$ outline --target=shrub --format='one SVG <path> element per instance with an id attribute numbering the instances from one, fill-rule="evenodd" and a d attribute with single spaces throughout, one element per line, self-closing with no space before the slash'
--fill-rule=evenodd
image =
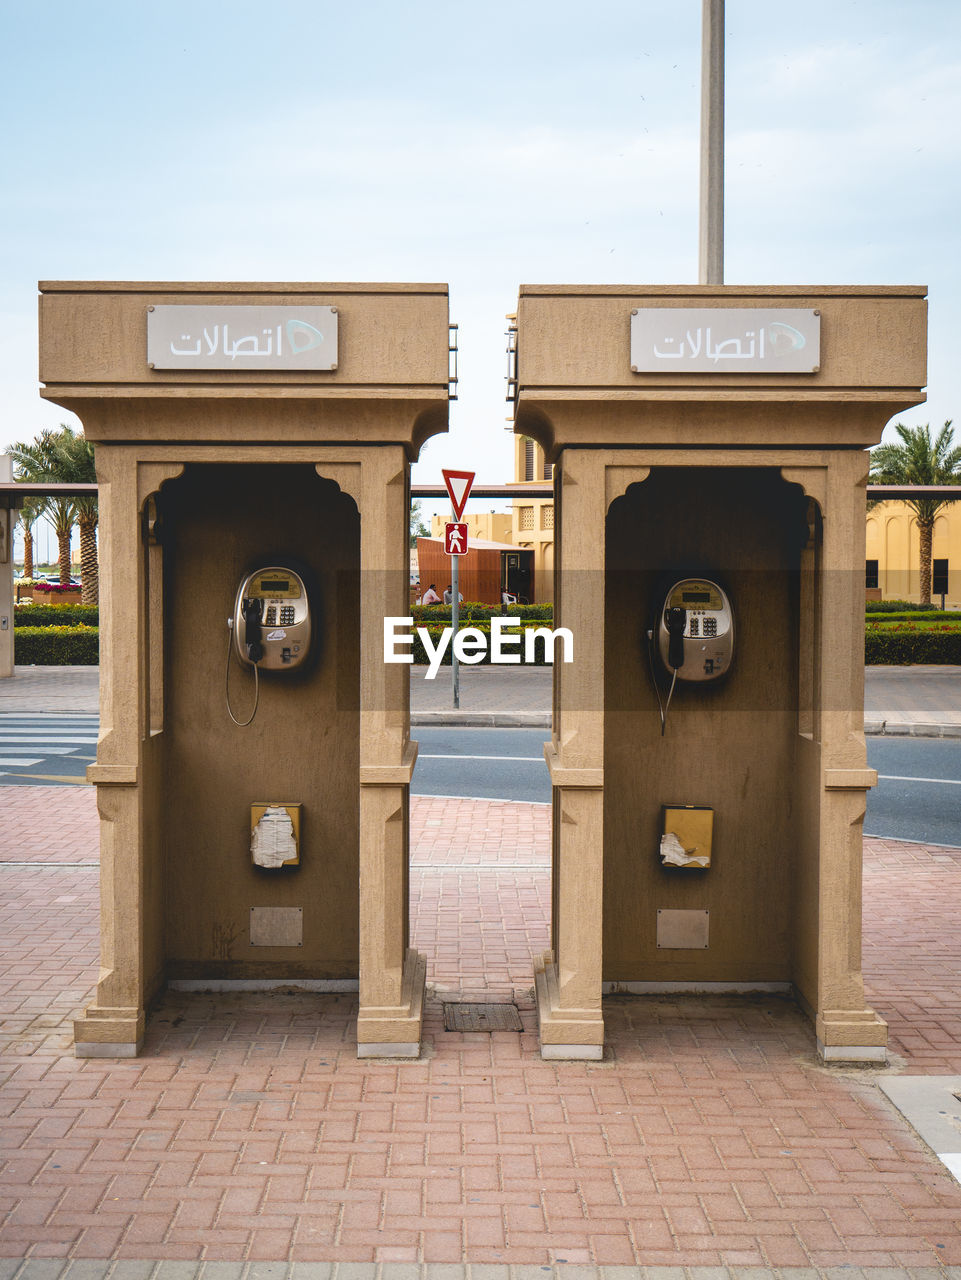
<path id="1" fill-rule="evenodd" d="M 99 610 L 97 606 L 87 606 L 75 604 L 34 604 L 26 603 L 15 606 L 14 614 L 14 627 L 44 627 L 82 624 L 95 627 L 99 625 Z"/>
<path id="2" fill-rule="evenodd" d="M 17 627 L 14 633 L 14 662 L 19 665 L 97 665 L 99 661 L 99 628 L 80 625 L 71 627 L 65 626 Z"/>
<path id="3" fill-rule="evenodd" d="M 927 629 L 879 629 L 867 631 L 865 643 L 865 662 L 869 665 L 887 664 L 894 665 L 927 664 L 961 664 L 961 628 Z"/>
<path id="4" fill-rule="evenodd" d="M 914 603 L 903 600 L 883 600 L 881 601 L 867 601 L 865 607 L 867 613 L 892 613 L 912 611 L 927 611 L 936 609 L 937 605 L 932 603 L 926 604 Z"/>
<path id="5" fill-rule="evenodd" d="M 35 582 L 32 588 L 34 596 L 38 594 L 48 595 L 52 598 L 60 594 L 80 592 L 81 588 L 79 584 L 61 584 L 39 583 Z"/>
<path id="6" fill-rule="evenodd" d="M 460 605 L 459 615 L 461 622 L 469 621 L 488 622 L 492 616 L 508 616 L 517 617 L 527 620 L 542 620 L 551 621 L 555 612 L 551 602 L 531 605 L 491 605 L 480 602 L 463 601 Z M 416 605 L 411 607 L 411 615 L 416 623 L 451 622 L 451 606 L 442 604 L 429 606 Z"/>

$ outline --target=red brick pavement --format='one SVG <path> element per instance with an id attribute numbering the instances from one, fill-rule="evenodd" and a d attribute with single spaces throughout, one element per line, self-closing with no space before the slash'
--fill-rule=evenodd
<path id="1" fill-rule="evenodd" d="M 424 1054 L 418 1063 L 359 1062 L 354 1055 L 352 996 L 169 993 L 151 1018 L 144 1055 L 135 1061 L 77 1060 L 70 1056 L 69 1017 L 96 976 L 96 872 L 50 864 L 91 861 L 93 795 L 84 789 L 0 788 L 4 860 L 47 864 L 3 868 L 2 1000 L 6 1079 L 1 1096 L 0 1256 L 472 1262 L 912 1266 L 961 1262 L 961 1189 L 875 1089 L 876 1071 L 819 1068 L 809 1026 L 790 1001 L 771 998 L 612 998 L 605 1002 L 610 1054 L 602 1064 L 543 1063 L 537 1055 L 532 1006 L 522 994 L 525 1033 L 445 1034 L 437 1000 L 428 1006 Z M 442 991 L 476 990 L 489 963 L 495 996 L 529 986 L 530 952 L 546 944 L 547 809 L 491 802 L 414 800 L 413 933 L 417 946 L 434 949 L 432 980 Z M 866 845 L 866 965 L 876 1006 L 891 1020 L 894 1050 L 912 1071 L 961 1072 L 961 970 L 948 904 L 961 887 L 961 853 L 872 840 Z M 45 817 L 35 844 L 22 808 Z"/>

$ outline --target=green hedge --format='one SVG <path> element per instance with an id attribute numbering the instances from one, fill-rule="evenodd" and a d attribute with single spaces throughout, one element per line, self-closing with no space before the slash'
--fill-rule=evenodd
<path id="1" fill-rule="evenodd" d="M 82 624 L 95 627 L 99 625 L 99 606 L 68 604 L 35 604 L 25 603 L 15 606 L 14 614 L 14 627 L 39 627 L 62 626 Z"/>
<path id="2" fill-rule="evenodd" d="M 502 633 L 504 640 L 510 637 L 516 637 L 516 643 L 504 651 L 518 654 L 521 665 L 530 665 L 541 666 L 545 665 L 545 646 L 543 640 L 535 641 L 535 653 L 533 663 L 524 663 L 524 636 L 527 631 L 536 629 L 536 621 L 532 626 L 513 629 Z M 413 634 L 413 643 L 410 650 L 415 664 L 428 664 L 429 656 L 416 629 Z M 484 654 L 482 663 L 476 665 L 488 665 L 490 661 L 489 639 L 490 633 L 490 625 L 481 622 L 469 624 L 487 638 L 488 647 Z M 438 643 L 439 638 L 444 629 L 444 623 L 426 624 L 426 629 L 434 646 Z M 566 642 L 562 640 L 555 645 L 555 652 L 558 659 L 563 661 L 563 651 L 566 647 Z M 447 645 L 441 665 L 449 666 L 451 662 L 451 644 Z M 407 651 L 398 646 L 398 652 Z"/>
<path id="3" fill-rule="evenodd" d="M 915 603 L 904 600 L 883 600 L 881 601 L 867 601 L 865 607 L 867 613 L 893 613 L 911 611 L 927 611 L 936 609 L 938 606 L 933 603 L 925 604 Z"/>
<path id="4" fill-rule="evenodd" d="M 918 630 L 914 629 L 896 630 L 880 629 L 867 631 L 865 643 L 865 661 L 867 665 L 961 664 L 961 628 L 950 630 Z"/>
<path id="5" fill-rule="evenodd" d="M 495 606 L 480 602 L 463 601 L 460 605 L 460 621 L 488 622 L 492 616 L 504 616 L 517 617 L 525 620 L 552 621 L 554 613 L 552 602 L 530 605 L 507 605 Z M 451 607 L 447 605 L 414 605 L 411 609 L 411 615 L 416 623 L 451 623 Z"/>
<path id="6" fill-rule="evenodd" d="M 956 625 L 961 625 L 961 611 L 942 611 L 938 610 L 926 612 L 913 611 L 894 613 L 888 613 L 875 617 L 866 617 L 867 626 L 882 627 L 902 622 L 921 622 L 925 624 L 938 623 L 952 623 Z"/>
<path id="7" fill-rule="evenodd" d="M 36 627 L 16 627 L 14 634 L 14 660 L 17 665 L 97 665 L 99 661 L 99 629 L 95 627 L 40 626 Z"/>

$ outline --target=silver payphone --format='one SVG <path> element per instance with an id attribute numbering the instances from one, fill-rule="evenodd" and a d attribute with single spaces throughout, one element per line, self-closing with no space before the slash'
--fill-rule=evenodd
<path id="1" fill-rule="evenodd" d="M 288 566 L 270 565 L 246 574 L 237 588 L 233 615 L 227 621 L 234 652 L 241 665 L 253 668 L 255 679 L 255 703 L 250 719 L 238 721 L 231 710 L 228 690 L 226 696 L 228 714 L 235 724 L 243 728 L 250 724 L 256 714 L 259 697 L 259 672 L 263 670 L 281 672 L 296 670 L 306 659 L 310 650 L 312 634 L 311 606 L 304 580 L 300 573 Z"/>

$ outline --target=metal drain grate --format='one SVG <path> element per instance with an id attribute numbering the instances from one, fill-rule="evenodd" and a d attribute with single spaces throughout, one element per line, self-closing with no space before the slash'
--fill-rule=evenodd
<path id="1" fill-rule="evenodd" d="M 523 1026 L 517 1007 L 512 1003 L 485 1004 L 481 1003 L 444 1003 L 445 1030 L 464 1032 L 523 1031 Z"/>

